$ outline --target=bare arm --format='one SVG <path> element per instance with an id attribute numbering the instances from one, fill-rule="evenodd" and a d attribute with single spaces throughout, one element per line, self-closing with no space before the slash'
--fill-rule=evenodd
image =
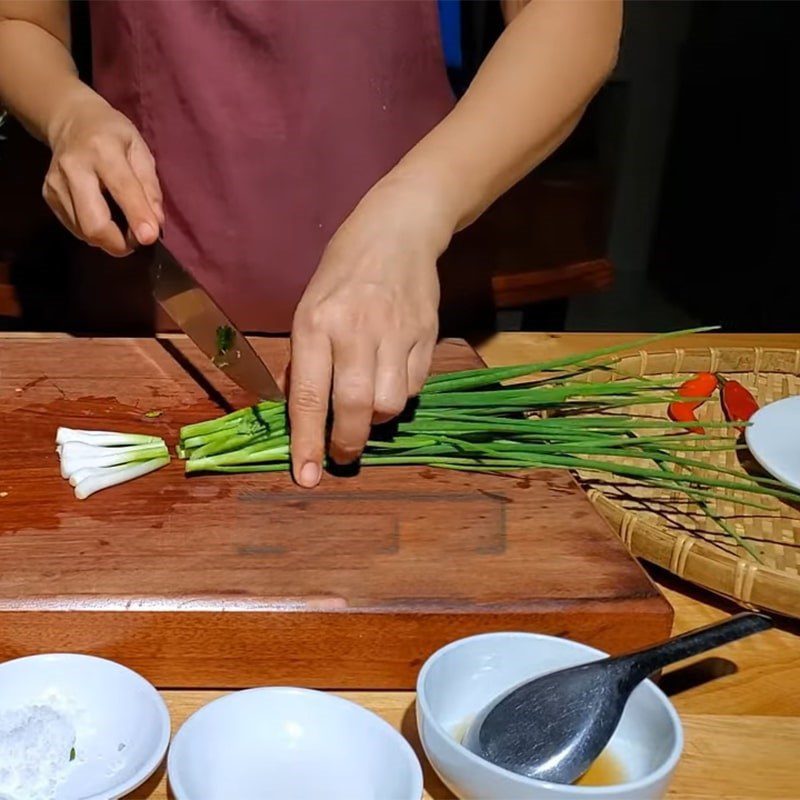
<path id="1" fill-rule="evenodd" d="M 35 136 L 50 146 L 53 156 L 42 190 L 45 199 L 62 223 L 78 237 L 115 255 L 125 255 L 136 242 L 147 244 L 155 240 L 162 221 L 161 194 L 151 153 L 131 122 L 79 79 L 70 51 L 69 5 L 67 0 L 0 0 L 0 100 L 25 126 Z M 111 211 L 103 194 L 107 190 L 125 214 L 129 227 L 128 233 L 120 230 L 112 219 Z"/>
<path id="2" fill-rule="evenodd" d="M 329 398 L 333 411 L 330 452 L 335 461 L 350 462 L 361 453 L 372 422 L 393 417 L 421 387 L 428 373 L 437 332 L 436 311 L 440 295 L 435 263 L 455 232 L 471 223 L 499 196 L 556 149 L 576 125 L 587 104 L 615 64 L 621 25 L 621 0 L 503 0 L 508 25 L 457 107 L 368 193 L 332 239 L 296 312 L 293 328 L 290 403 L 293 471 L 301 485 L 314 486 L 319 479 Z"/>
<path id="3" fill-rule="evenodd" d="M 622 21 L 622 0 L 505 0 L 503 10 L 509 25 L 487 57 L 467 92 L 451 113 L 407 155 L 388 179 L 401 175 L 426 183 L 436 196 L 450 233 L 466 226 L 484 211 L 493 201 L 548 156 L 566 139 L 578 122 L 586 106 L 608 76 L 616 61 Z"/>
<path id="4" fill-rule="evenodd" d="M 9 110 L 20 120 L 33 135 L 44 141 L 48 141 L 48 130 L 69 98 L 75 94 L 90 91 L 78 78 L 76 68 L 70 53 L 70 35 L 69 6 L 67 0 L 0 0 L 0 97 Z"/>
<path id="5" fill-rule="evenodd" d="M 501 12 L 506 25 L 510 24 L 531 0 L 500 0 Z"/>

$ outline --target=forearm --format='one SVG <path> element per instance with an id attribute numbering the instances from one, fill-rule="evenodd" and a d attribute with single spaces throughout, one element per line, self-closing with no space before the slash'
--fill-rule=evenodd
<path id="1" fill-rule="evenodd" d="M 91 89 L 79 80 L 74 62 L 69 51 L 69 24 L 67 3 L 45 2 L 0 2 L 0 102 L 25 125 L 32 134 L 43 141 L 51 141 L 54 131 L 58 126 L 61 113 L 68 105 L 83 97 L 95 96 Z"/>
<path id="2" fill-rule="evenodd" d="M 402 160 L 387 178 L 404 177 L 423 184 L 450 234 L 470 224 L 498 197 L 554 151 L 573 130 L 590 99 L 602 85 L 616 61 L 622 14 L 621 0 L 533 0 L 517 14 L 486 59 L 467 92 L 452 112 Z"/>

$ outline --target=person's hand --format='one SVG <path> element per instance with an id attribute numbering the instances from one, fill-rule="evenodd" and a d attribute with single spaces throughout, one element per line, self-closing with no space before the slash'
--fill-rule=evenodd
<path id="1" fill-rule="evenodd" d="M 151 244 L 156 240 L 163 221 L 162 197 L 153 156 L 139 133 L 130 121 L 93 92 L 86 92 L 68 103 L 49 137 L 52 151 L 52 159 L 43 187 L 43 197 L 61 222 L 77 237 L 115 256 L 126 256 L 138 244 Z M 127 230 L 121 230 L 114 220 L 104 192 L 110 195 L 127 220 Z"/>
<path id="2" fill-rule="evenodd" d="M 453 233 L 440 224 L 419 191 L 406 185 L 380 184 L 369 193 L 331 239 L 295 313 L 292 332 L 292 347 L 288 402 L 292 436 L 292 467 L 295 480 L 307 489 L 315 486 L 321 478 L 329 403 L 334 413 L 328 454 L 338 464 L 352 463 L 359 457 L 367 441 L 372 423 L 385 422 L 402 412 L 409 398 L 419 392 L 427 377 L 438 330 L 439 283 L 435 263 Z"/>

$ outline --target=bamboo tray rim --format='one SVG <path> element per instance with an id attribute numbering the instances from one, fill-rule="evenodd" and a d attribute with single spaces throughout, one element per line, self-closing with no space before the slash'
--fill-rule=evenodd
<path id="1" fill-rule="evenodd" d="M 625 507 L 600 489 L 592 487 L 586 490 L 590 501 L 616 531 L 633 555 L 660 566 L 676 576 L 729 598 L 746 607 L 760 608 L 800 618 L 800 576 L 755 561 L 751 558 L 733 555 L 705 541 L 695 532 L 681 532 L 657 524 L 636 511 Z M 749 374 L 757 378 L 765 373 L 796 376 L 800 375 L 800 348 L 748 346 L 724 346 L 677 347 L 670 350 L 642 350 L 622 357 L 617 366 L 618 371 L 644 375 L 665 374 L 693 374 L 700 371 L 721 372 L 728 374 Z"/>

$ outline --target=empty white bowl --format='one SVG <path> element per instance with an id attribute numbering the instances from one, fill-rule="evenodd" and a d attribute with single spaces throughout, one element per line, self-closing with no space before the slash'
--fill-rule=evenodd
<path id="1" fill-rule="evenodd" d="M 796 489 L 800 489 L 800 396 L 791 396 L 767 405 L 757 411 L 750 419 L 751 425 L 745 429 L 745 437 L 749 450 L 764 469 L 786 484 Z"/>
<path id="2" fill-rule="evenodd" d="M 439 777 L 462 800 L 552 800 L 652 800 L 663 797 L 681 754 L 683 739 L 680 721 L 669 700 L 652 682 L 646 681 L 634 691 L 608 749 L 625 776 L 624 782 L 611 786 L 569 786 L 532 780 L 500 768 L 475 755 L 460 744 L 460 739 L 473 717 L 491 701 L 513 687 L 535 676 L 600 658 L 607 655 L 598 650 L 569 640 L 542 635 L 510 632 L 480 635 L 456 641 L 436 652 L 423 666 L 417 683 L 417 715 L 420 734 L 425 752 Z"/>
<path id="3" fill-rule="evenodd" d="M 168 758 L 169 781 L 177 800 L 365 800 L 420 800 L 422 793 L 422 774 L 418 759 L 405 739 L 382 718 L 356 704 L 327 693 L 298 688 L 272 687 L 234 692 L 210 703 L 190 717 L 175 736 Z"/>
<path id="4" fill-rule="evenodd" d="M 170 738 L 170 718 L 165 704 L 155 688 L 140 675 L 117 663 L 92 656 L 73 654 L 51 654 L 21 658 L 0 664 L 0 712 L 40 703 L 51 704 L 59 711 L 68 715 L 76 730 L 76 758 L 68 773 L 68 777 L 56 793 L 56 800 L 118 800 L 149 779 L 164 758 Z"/>

